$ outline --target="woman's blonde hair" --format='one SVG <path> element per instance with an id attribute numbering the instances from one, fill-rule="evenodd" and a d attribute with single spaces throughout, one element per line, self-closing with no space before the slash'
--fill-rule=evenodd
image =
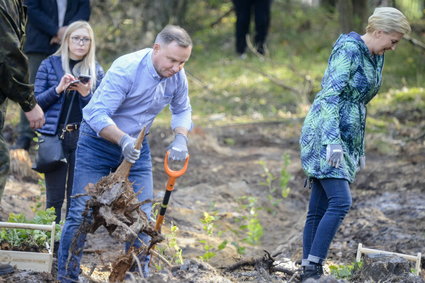
<path id="1" fill-rule="evenodd" d="M 373 14 L 368 18 L 368 24 L 366 28 L 366 32 L 371 33 L 376 30 L 380 30 L 388 33 L 397 32 L 402 34 L 406 34 L 410 33 L 411 29 L 406 17 L 398 9 L 391 7 L 380 7 L 375 9 Z"/>
<path id="2" fill-rule="evenodd" d="M 65 31 L 60 48 L 53 54 L 56 55 L 61 56 L 62 66 L 65 73 L 71 73 L 75 76 L 84 75 L 90 75 L 91 79 L 90 81 L 92 88 L 96 86 L 96 73 L 95 50 L 95 43 L 94 34 L 93 30 L 88 22 L 84 21 L 76 21 L 69 25 Z M 81 62 L 77 63 L 71 71 L 70 69 L 69 58 L 69 47 L 70 37 L 73 32 L 77 30 L 83 28 L 88 31 L 90 38 L 89 48 L 88 52 L 84 57 Z"/>

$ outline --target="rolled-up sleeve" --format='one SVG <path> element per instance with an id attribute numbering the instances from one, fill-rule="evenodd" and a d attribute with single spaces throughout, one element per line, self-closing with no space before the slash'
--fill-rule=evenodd
<path id="1" fill-rule="evenodd" d="M 181 72 L 181 78 L 180 76 L 181 81 L 178 88 L 177 87 L 176 93 L 170 105 L 170 110 L 172 114 L 171 123 L 171 127 L 173 130 L 178 127 L 182 127 L 191 130 L 192 126 L 192 120 L 191 116 L 192 114 L 192 110 L 188 93 L 189 92 L 188 88 L 188 84 L 186 76 L 184 72 Z"/>

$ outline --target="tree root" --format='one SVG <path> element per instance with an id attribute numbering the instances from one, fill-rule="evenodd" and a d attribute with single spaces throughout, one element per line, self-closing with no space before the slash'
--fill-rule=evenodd
<path id="1" fill-rule="evenodd" d="M 274 265 L 275 260 L 274 259 L 270 254 L 268 251 L 264 250 L 265 254 L 260 258 L 252 258 L 245 260 L 240 261 L 230 266 L 225 269 L 225 272 L 232 272 L 238 269 L 245 267 L 254 267 L 258 272 L 262 273 L 263 270 L 268 271 L 269 274 L 272 274 L 274 272 L 281 272 L 285 273 L 289 275 L 293 275 L 294 273 L 293 271 L 283 268 L 275 266 Z"/>
<path id="2" fill-rule="evenodd" d="M 87 194 L 81 194 L 74 197 L 79 197 L 84 195 L 89 196 L 83 216 L 84 220 L 76 234 L 71 245 L 71 252 L 74 256 L 83 252 L 78 248 L 77 242 L 81 235 L 88 233 L 94 233 L 100 226 L 104 226 L 112 237 L 122 243 L 140 241 L 139 234 L 144 233 L 151 237 L 151 247 L 164 239 L 159 232 L 155 231 L 153 223 L 150 222 L 146 214 L 139 208 L 144 202 L 138 201 L 136 192 L 134 193 L 132 185 L 127 179 L 113 173 L 101 179 L 96 185 L 90 184 L 85 187 Z M 145 256 L 149 254 L 150 247 L 144 245 L 140 248 L 131 247 L 125 255 L 120 255 L 112 264 L 112 270 L 109 279 L 110 282 L 119 282 L 124 280 L 125 275 L 135 263 L 133 255 L 139 256 Z"/>

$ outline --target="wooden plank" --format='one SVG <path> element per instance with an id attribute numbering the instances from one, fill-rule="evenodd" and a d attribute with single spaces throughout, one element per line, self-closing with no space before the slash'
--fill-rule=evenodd
<path id="1" fill-rule="evenodd" d="M 18 269 L 23 270 L 29 270 L 39 272 L 51 272 L 53 260 L 54 238 L 56 225 L 53 221 L 51 225 L 46 225 L 26 223 L 22 223 L 0 222 L 0 228 L 19 229 L 27 229 L 38 230 L 51 231 L 50 248 L 48 253 L 15 251 L 7 250 L 0 250 L 0 262 L 8 263 L 14 266 Z"/>
<path id="2" fill-rule="evenodd" d="M 20 270 L 30 270 L 38 272 L 51 272 L 52 265 L 53 259 L 53 255 L 45 253 L 25 252 L 4 250 L 0 250 L 0 262 L 8 263 L 14 266 Z"/>
<path id="3" fill-rule="evenodd" d="M 375 254 L 392 255 L 404 258 L 407 260 L 411 261 L 416 262 L 415 267 L 415 273 L 418 277 L 419 276 L 421 269 L 421 253 L 418 253 L 416 256 L 398 253 L 374 249 L 366 248 L 365 249 L 361 243 L 360 244 L 359 242 L 356 256 L 356 260 L 358 263 L 361 259 L 362 252 L 364 254 Z"/>
<path id="4" fill-rule="evenodd" d="M 53 225 L 43 225 L 39 224 L 23 223 L 18 223 L 4 222 L 0 222 L 0 228 L 22 229 L 44 230 L 45 231 L 53 231 L 55 226 Z"/>

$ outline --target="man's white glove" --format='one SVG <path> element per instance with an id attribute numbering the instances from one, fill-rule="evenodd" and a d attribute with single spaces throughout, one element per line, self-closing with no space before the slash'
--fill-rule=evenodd
<path id="1" fill-rule="evenodd" d="M 337 144 L 328 144 L 326 148 L 326 161 L 332 166 L 336 168 L 338 168 L 342 161 L 343 154 L 343 150 L 341 145 Z"/>
<path id="2" fill-rule="evenodd" d="M 184 161 L 186 158 L 188 154 L 188 150 L 187 145 L 188 140 L 186 136 L 180 133 L 177 133 L 174 140 L 168 147 L 169 153 L 169 159 L 179 161 Z"/>
<path id="3" fill-rule="evenodd" d="M 136 138 L 131 137 L 127 134 L 126 134 L 120 139 L 119 144 L 122 150 L 122 153 L 125 159 L 129 162 L 133 164 L 134 163 L 139 159 L 140 155 L 140 150 L 134 148 L 135 146 Z"/>

